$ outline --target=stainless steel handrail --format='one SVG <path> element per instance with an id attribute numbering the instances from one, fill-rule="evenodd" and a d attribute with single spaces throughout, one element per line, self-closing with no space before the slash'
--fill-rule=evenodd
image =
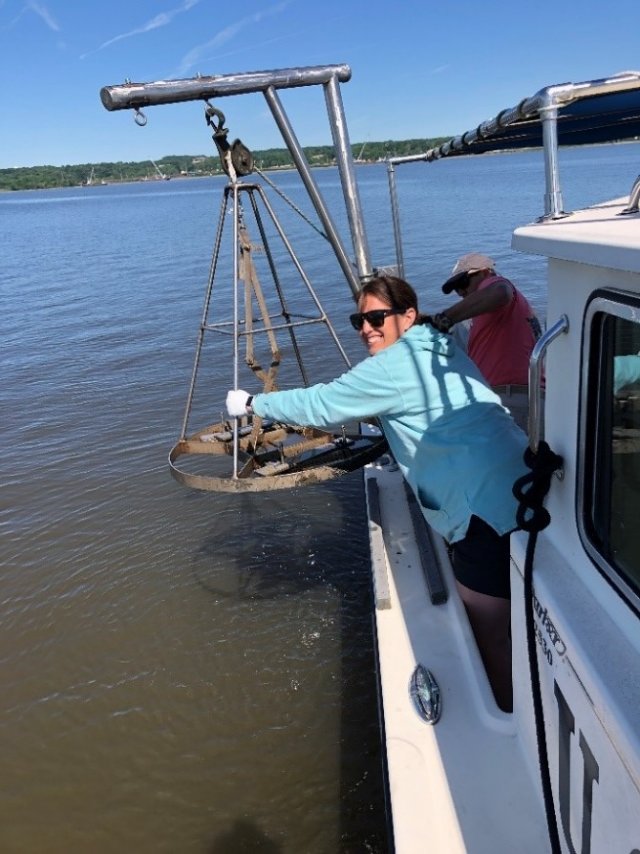
<path id="1" fill-rule="evenodd" d="M 443 157 L 452 152 L 465 150 L 470 144 L 487 139 L 514 123 L 534 117 L 549 106 L 562 107 L 585 98 L 640 88 L 640 72 L 626 72 L 607 78 L 579 83 L 569 83 L 545 87 L 530 97 L 524 99 L 516 106 L 502 110 L 497 115 L 474 128 L 448 141 L 425 152 L 423 159 L 434 160 Z"/>
<path id="2" fill-rule="evenodd" d="M 559 109 L 582 99 L 632 90 L 640 88 L 640 71 L 628 71 L 606 78 L 578 83 L 568 83 L 546 87 L 512 107 L 502 110 L 494 117 L 465 132 L 418 155 L 391 158 L 388 163 L 396 164 L 418 161 L 432 162 L 450 155 L 472 153 L 473 144 L 487 141 L 511 125 L 536 118 L 540 120 L 542 128 L 546 186 L 543 219 L 557 219 L 565 216 L 559 178 L 557 121 Z"/>
<path id="3" fill-rule="evenodd" d="M 529 408 L 528 419 L 529 447 L 533 453 L 537 453 L 540 442 L 543 437 L 543 429 L 541 406 L 541 383 L 542 359 L 552 341 L 562 333 L 569 332 L 569 320 L 567 315 L 562 315 L 558 321 L 542 335 L 535 345 L 530 358 L 529 367 Z"/>

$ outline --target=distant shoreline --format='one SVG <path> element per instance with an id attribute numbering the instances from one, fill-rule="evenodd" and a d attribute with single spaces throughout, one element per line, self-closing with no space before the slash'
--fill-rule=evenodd
<path id="1" fill-rule="evenodd" d="M 165 157 L 155 162 L 163 169 L 163 178 L 148 168 L 151 160 L 126 163 L 79 164 L 74 166 L 50 166 L 16 167 L 0 169 L 0 193 L 7 193 L 34 190 L 87 189 L 104 186 L 140 183 L 154 183 L 171 180 L 219 177 L 226 175 L 219 165 L 219 159 L 215 157 L 181 155 Z M 386 149 L 395 148 L 384 152 L 386 156 L 372 156 L 368 158 L 354 158 L 355 167 L 384 163 L 388 157 L 415 157 L 417 162 L 426 151 L 436 148 L 452 138 L 432 140 L 411 140 L 393 143 L 383 143 Z M 272 159 L 290 155 L 286 149 L 274 149 L 267 152 L 254 152 L 254 160 L 260 172 L 281 172 L 296 171 L 293 163 L 264 162 L 269 155 Z M 311 169 L 336 167 L 331 146 L 304 149 Z M 457 153 L 438 159 L 513 154 L 542 150 L 539 145 L 518 148 L 480 152 Z M 592 148 L 610 145 L 639 144 L 640 139 L 634 138 L 607 142 L 600 142 L 577 146 L 564 146 L 561 148 Z M 407 152 L 406 148 L 415 148 L 419 142 L 427 143 L 421 150 Z M 376 150 L 380 143 L 370 143 L 366 146 Z M 356 144 L 351 149 L 361 151 L 363 146 Z"/>
<path id="2" fill-rule="evenodd" d="M 223 173 L 219 156 L 212 154 L 167 155 L 155 161 L 151 158 L 142 161 L 85 163 L 58 166 L 48 165 L 0 169 L 0 190 L 18 190 L 55 188 L 98 185 L 167 178 L 213 176 Z M 376 162 L 390 156 L 404 156 L 419 153 L 445 141 L 445 137 L 424 138 L 410 140 L 356 143 L 350 145 L 354 160 Z M 252 150 L 253 163 L 262 171 L 278 171 L 295 168 L 291 154 L 287 148 Z M 335 151 L 332 145 L 304 146 L 302 150 L 311 168 L 335 166 Z"/>

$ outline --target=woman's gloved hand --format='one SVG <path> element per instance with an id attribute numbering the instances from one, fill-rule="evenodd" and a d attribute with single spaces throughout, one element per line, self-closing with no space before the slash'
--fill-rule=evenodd
<path id="1" fill-rule="evenodd" d="M 226 399 L 226 405 L 227 411 L 230 417 L 239 417 L 244 416 L 250 413 L 250 406 L 252 398 L 245 390 L 238 389 L 228 391 Z"/>

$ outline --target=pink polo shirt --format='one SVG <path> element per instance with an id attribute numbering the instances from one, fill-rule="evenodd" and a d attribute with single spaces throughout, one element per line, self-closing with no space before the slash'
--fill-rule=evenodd
<path id="1" fill-rule="evenodd" d="M 507 282 L 513 290 L 514 298 L 506 305 L 496 311 L 482 314 L 472 319 L 468 343 L 468 355 L 475 362 L 490 385 L 515 384 L 527 385 L 529 360 L 533 348 L 539 334 L 539 322 L 525 297 L 504 277 L 492 275 L 488 277 L 479 284 L 477 291 L 482 290 L 499 281 Z"/>

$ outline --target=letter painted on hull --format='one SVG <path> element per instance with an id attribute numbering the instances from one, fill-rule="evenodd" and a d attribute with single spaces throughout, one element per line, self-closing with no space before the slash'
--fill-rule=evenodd
<path id="1" fill-rule="evenodd" d="M 640 784 L 627 769 L 640 767 L 640 739 L 633 722 L 637 720 L 637 709 L 626 709 L 623 695 L 616 703 L 615 715 L 611 715 L 609 705 L 596 695 L 599 685 L 584 681 L 577 667 L 579 656 L 574 655 L 562 622 L 547 604 L 536 599 L 534 603 L 534 616 L 540 667 L 540 688 L 543 695 L 549 764 L 559 833 L 564 854 L 640 854 Z"/>

